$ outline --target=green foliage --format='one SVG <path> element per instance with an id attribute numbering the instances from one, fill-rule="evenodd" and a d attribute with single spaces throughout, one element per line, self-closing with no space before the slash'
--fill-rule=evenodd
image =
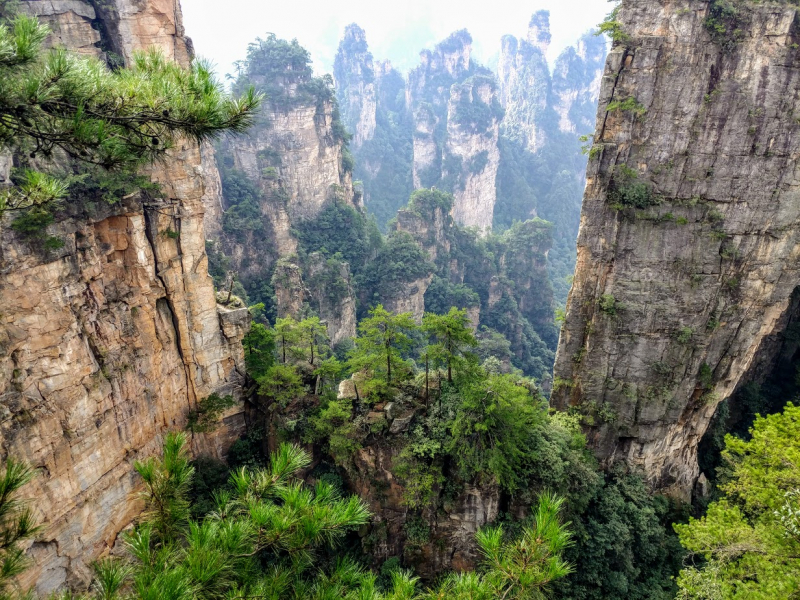
<path id="1" fill-rule="evenodd" d="M 53 214 L 48 210 L 40 206 L 35 206 L 14 218 L 11 224 L 11 228 L 27 237 L 39 236 L 45 229 L 55 221 Z"/>
<path id="2" fill-rule="evenodd" d="M 168 433 L 164 439 L 163 459 L 152 457 L 142 461 L 136 461 L 133 466 L 144 482 L 145 517 L 148 521 L 152 532 L 161 543 L 170 543 L 176 539 L 187 524 L 190 515 L 188 495 L 194 470 L 190 463 L 186 447 L 186 439 L 183 433 Z"/>
<path id="3" fill-rule="evenodd" d="M 694 333 L 694 329 L 690 327 L 686 326 L 682 326 L 676 330 L 675 334 L 675 338 L 678 343 L 684 345 L 689 344 L 692 340 Z"/>
<path id="4" fill-rule="evenodd" d="M 515 377 L 508 375 L 490 375 L 486 377 L 480 377 L 459 386 L 458 393 L 460 402 L 457 414 L 450 428 L 450 438 L 446 448 L 455 460 L 460 474 L 464 479 L 469 480 L 481 473 L 492 474 L 502 486 L 512 491 L 524 484 L 525 471 L 523 465 L 532 453 L 531 442 L 531 432 L 536 430 L 544 421 L 544 412 L 539 404 L 543 400 L 534 396 L 532 400 L 530 389 L 518 384 Z"/>
<path id="5" fill-rule="evenodd" d="M 646 108 L 633 97 L 628 97 L 623 100 L 616 99 L 611 101 L 607 106 L 607 112 L 614 112 L 619 111 L 632 113 L 635 117 L 640 118 L 646 114 Z"/>
<path id="6" fill-rule="evenodd" d="M 315 219 L 301 221 L 296 227 L 299 244 L 306 253 L 321 252 L 326 258 L 337 256 L 348 263 L 353 273 L 360 273 L 376 248 L 376 241 L 381 240 L 374 221 L 347 203 L 331 202 L 325 206 Z"/>
<path id="7" fill-rule="evenodd" d="M 428 218 L 432 218 L 438 208 L 444 214 L 449 214 L 452 208 L 453 202 L 453 197 L 450 193 L 435 189 L 418 189 L 413 192 L 410 197 L 408 203 L 408 208 L 419 215 Z"/>
<path id="8" fill-rule="evenodd" d="M 598 24 L 598 29 L 596 35 L 607 34 L 613 43 L 626 43 L 630 41 L 630 36 L 623 31 L 622 24 L 618 21 L 619 15 L 620 5 L 618 5 L 608 14 L 604 21 Z"/>
<path id="9" fill-rule="evenodd" d="M 640 181 L 637 172 L 623 164 L 619 164 L 615 168 L 608 187 L 607 200 L 613 209 L 618 210 L 626 207 L 645 208 L 658 204 L 661 200 L 654 194 L 651 183 Z"/>
<path id="10" fill-rule="evenodd" d="M 488 164 L 488 150 L 483 150 L 471 158 L 467 164 L 467 169 L 471 174 L 476 175 L 482 173 Z"/>
<path id="11" fill-rule="evenodd" d="M 617 315 L 617 311 L 621 309 L 621 305 L 615 298 L 612 294 L 601 294 L 598 304 L 601 311 L 606 314 L 613 317 Z"/>
<path id="12" fill-rule="evenodd" d="M 798 491 L 800 487 L 800 447 L 797 442 L 800 437 L 800 409 L 789 402 L 782 413 L 756 418 L 749 441 L 726 435 L 723 457 L 728 469 L 728 476 L 720 487 L 725 496 L 709 506 L 707 514 L 700 519 L 690 519 L 688 524 L 675 526 L 681 542 L 697 560 L 682 571 L 678 580 L 679 598 L 788 599 L 795 595 L 800 581 L 800 543 Z"/>
<path id="13" fill-rule="evenodd" d="M 34 478 L 35 472 L 26 464 L 10 458 L 5 461 L 4 470 L 0 479 L 0 599 L 5 600 L 13 597 L 14 580 L 29 564 L 24 552 L 27 544 L 41 529 L 37 524 L 28 502 L 19 498 L 19 490 Z"/>
<path id="14" fill-rule="evenodd" d="M 432 280 L 425 294 L 425 309 L 429 312 L 439 314 L 446 314 L 451 307 L 461 308 L 480 307 L 480 298 L 478 294 L 469 287 L 463 284 L 453 284 L 448 280 L 435 275 Z"/>
<path id="15" fill-rule="evenodd" d="M 348 399 L 338 399 L 334 397 L 328 397 L 323 399 L 320 409 L 309 420 L 310 428 L 306 438 L 307 442 L 321 442 L 326 443 L 328 452 L 339 465 L 348 465 L 353 453 L 360 448 L 363 435 L 360 422 L 356 422 L 353 418 L 353 401 Z"/>
<path id="16" fill-rule="evenodd" d="M 265 374 L 257 379 L 259 394 L 266 397 L 283 406 L 304 393 L 304 389 L 303 382 L 294 365 L 281 363 L 277 363 L 268 368 Z"/>
<path id="17" fill-rule="evenodd" d="M 248 179 L 247 175 L 240 171 L 222 166 L 220 171 L 223 195 L 228 206 L 223 215 L 223 230 L 227 233 L 232 235 L 240 242 L 246 241 L 249 233 L 264 234 L 264 219 L 261 212 L 262 194 L 256 185 Z"/>
<path id="18" fill-rule="evenodd" d="M 681 567 L 683 553 L 677 538 L 670 530 L 670 524 L 680 516 L 676 508 L 667 498 L 651 494 L 641 477 L 613 469 L 604 477 L 595 478 L 585 491 L 572 497 L 568 507 L 574 533 L 575 545 L 566 552 L 566 558 L 578 566 L 574 572 L 556 585 L 554 598 L 569 600 L 671 600 L 675 593 L 674 577 Z M 587 503 L 584 511 L 579 508 L 582 503 Z"/>
<path id="19" fill-rule="evenodd" d="M 702 389 L 706 389 L 707 390 L 713 388 L 713 372 L 711 368 L 707 363 L 703 363 L 700 368 L 698 376 L 698 383 Z"/>
<path id="20" fill-rule="evenodd" d="M 485 103 L 475 91 L 478 86 L 489 84 L 494 88 L 495 84 L 494 79 L 483 75 L 476 75 L 466 80 L 460 87 L 460 96 L 453 115 L 452 122 L 464 130 L 473 133 L 483 133 L 490 129 L 493 123 L 502 119 L 503 110 L 496 98 L 493 97 L 493 101 L 491 105 Z"/>
<path id="21" fill-rule="evenodd" d="M 710 0 L 708 11 L 704 26 L 714 42 L 720 46 L 722 52 L 726 54 L 732 52 L 745 36 L 743 29 L 746 14 L 741 2 L 737 0 Z"/>
<path id="22" fill-rule="evenodd" d="M 349 364 L 351 370 L 365 373 L 368 378 L 363 394 L 367 396 L 374 394 L 379 397 L 387 394 L 392 385 L 410 375 L 410 363 L 402 357 L 402 353 L 412 347 L 412 341 L 409 334 L 418 328 L 410 313 L 395 315 L 386 311 L 380 304 L 369 311 L 369 317 L 358 323 L 359 335 L 355 341 L 355 346 L 350 355 Z"/>
<path id="23" fill-rule="evenodd" d="M 468 357 L 467 349 L 477 346 L 477 341 L 471 329 L 470 323 L 465 310 L 452 307 L 446 315 L 439 315 L 432 313 L 426 313 L 423 318 L 422 328 L 432 342 L 427 348 L 426 353 L 432 360 L 433 367 L 444 366 L 447 370 L 447 378 L 449 382 L 453 383 L 453 370 L 463 368 Z"/>
<path id="24" fill-rule="evenodd" d="M 110 71 L 99 60 L 73 55 L 62 49 L 43 50 L 42 45 L 49 31 L 34 18 L 17 16 L 0 24 L 0 112 L 4 115 L 0 129 L 0 145 L 23 149 L 34 157 L 40 154 L 48 159 L 57 149 L 80 161 L 107 167 L 132 167 L 160 158 L 181 136 L 199 141 L 215 137 L 224 131 L 241 132 L 249 126 L 261 99 L 252 89 L 244 90 L 241 100 L 228 97 L 214 79 L 207 63 L 195 60 L 190 69 L 184 69 L 155 50 L 135 54 L 130 67 Z M 3 196 L 4 208 L 29 207 L 31 198 L 12 194 Z"/>
<path id="25" fill-rule="evenodd" d="M 220 416 L 227 409 L 237 404 L 232 395 L 220 396 L 216 393 L 212 393 L 211 395 L 201 400 L 197 404 L 197 408 L 187 412 L 187 424 L 186 429 L 193 433 L 203 433 L 212 431 L 217 427 Z"/>
<path id="26" fill-rule="evenodd" d="M 77 173 L 65 178 L 68 188 L 66 202 L 84 206 L 99 200 L 109 204 L 117 204 L 122 198 L 137 194 L 149 199 L 162 196 L 159 184 L 151 181 L 148 177 L 139 174 L 130 166 L 111 171 L 92 165 L 81 166 L 77 169 Z"/>
<path id="27" fill-rule="evenodd" d="M 201 456 L 192 461 L 191 465 L 194 469 L 194 475 L 192 479 L 189 493 L 190 505 L 190 514 L 193 519 L 202 519 L 217 507 L 213 497 L 226 489 L 230 474 L 230 470 L 226 464 L 213 458 Z"/>
<path id="28" fill-rule="evenodd" d="M 379 304 L 405 291 L 408 284 L 430 275 L 434 270 L 434 266 L 429 260 L 427 255 L 407 232 L 394 232 L 386 238 L 386 242 L 374 258 L 364 268 L 361 274 L 356 279 L 357 287 L 363 290 L 362 309 Z"/>
<path id="29" fill-rule="evenodd" d="M 256 380 L 264 376 L 275 363 L 274 353 L 276 348 L 274 331 L 259 323 L 253 323 L 249 331 L 242 340 L 245 356 L 245 362 L 248 374 Z"/>
<path id="30" fill-rule="evenodd" d="M 498 598 L 540 598 L 553 582 L 573 571 L 562 555 L 570 547 L 571 533 L 561 519 L 563 499 L 544 493 L 534 507 L 534 518 L 512 539 L 506 541 L 502 527 L 487 528 L 477 533 L 477 543 L 483 558 L 480 573 L 451 574 L 431 588 L 419 591 L 417 578 L 399 568 L 387 565 L 385 576 L 386 592 L 377 589 L 376 576 L 345 556 L 320 567 L 317 559 L 323 550 L 333 549 L 346 533 L 369 522 L 367 506 L 356 497 L 340 497 L 331 486 L 320 481 L 312 491 L 296 478 L 299 471 L 309 465 L 310 457 L 300 448 L 283 444 L 271 458 L 269 467 L 255 471 L 241 470 L 230 476 L 230 490 L 216 494 L 217 509 L 201 521 L 191 520 L 181 528 L 175 541 L 157 543 L 153 536 L 154 524 L 147 520 L 125 538 L 131 562 L 107 559 L 97 563 L 94 591 L 84 599 L 120 600 L 125 597 L 179 600 L 237 598 L 334 598 L 382 600 L 426 600 L 445 597 L 487 600 Z M 424 526 L 411 525 L 414 540 L 425 538 Z"/>

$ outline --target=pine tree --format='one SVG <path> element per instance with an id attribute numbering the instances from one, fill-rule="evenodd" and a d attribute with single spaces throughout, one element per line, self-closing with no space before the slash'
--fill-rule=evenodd
<path id="1" fill-rule="evenodd" d="M 385 387 L 383 391 L 387 391 L 392 384 L 409 373 L 409 362 L 402 357 L 402 353 L 412 347 L 412 340 L 408 334 L 418 328 L 410 313 L 392 314 L 380 304 L 368 312 L 370 316 L 359 323 L 359 335 L 355 340 L 355 347 L 351 353 L 349 365 L 355 371 L 366 371 L 374 383 L 381 380 Z"/>
<path id="2" fill-rule="evenodd" d="M 0 480 L 0 600 L 6 600 L 14 597 L 12 593 L 14 578 L 26 569 L 27 563 L 23 550 L 24 542 L 33 538 L 39 530 L 28 503 L 19 499 L 19 490 L 33 479 L 35 473 L 24 463 L 9 459 L 6 463 L 4 472 Z"/>
<path id="3" fill-rule="evenodd" d="M 252 88 L 245 90 L 241 98 L 234 99 L 225 94 L 220 83 L 215 80 L 208 63 L 195 60 L 188 70 L 168 60 L 157 49 L 137 53 L 129 67 L 111 71 L 100 60 L 76 56 L 63 49 L 42 49 L 49 30 L 34 18 L 20 15 L 0 22 L 0 147 L 46 159 L 59 153 L 81 162 L 95 164 L 108 169 L 136 167 L 162 157 L 181 137 L 203 142 L 226 131 L 242 132 L 250 125 L 261 98 Z M 27 173 L 19 185 L 0 192 L 0 210 L 19 210 L 48 205 L 64 196 L 67 187 L 63 181 L 38 173 Z"/>
<path id="4" fill-rule="evenodd" d="M 453 366 L 461 365 L 468 348 L 473 348 L 477 346 L 477 341 L 472 331 L 470 322 L 466 314 L 466 310 L 452 307 L 446 315 L 440 315 L 432 313 L 426 313 L 423 318 L 422 329 L 436 342 L 432 344 L 426 354 L 431 356 L 435 363 L 440 363 L 446 365 L 448 382 L 453 383 Z"/>

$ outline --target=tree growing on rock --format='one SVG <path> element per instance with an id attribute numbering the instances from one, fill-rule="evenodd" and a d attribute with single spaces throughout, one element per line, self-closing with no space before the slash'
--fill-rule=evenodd
<path id="1" fill-rule="evenodd" d="M 418 328 L 410 313 L 392 314 L 380 304 L 368 312 L 370 316 L 359 323 L 359 335 L 355 340 L 355 347 L 351 354 L 349 364 L 352 371 L 365 371 L 369 376 L 369 390 L 365 390 L 365 396 L 369 391 L 384 395 L 396 383 L 410 374 L 410 362 L 403 357 L 403 352 L 411 348 L 412 340 L 409 334 Z"/>
<path id="2" fill-rule="evenodd" d="M 422 328 L 435 342 L 431 344 L 428 353 L 433 359 L 435 364 L 441 364 L 447 368 L 447 381 L 453 383 L 453 368 L 463 365 L 468 349 L 477 347 L 477 341 L 471 329 L 470 322 L 466 314 L 466 310 L 451 307 L 448 313 L 444 315 L 426 313 L 423 318 Z"/>

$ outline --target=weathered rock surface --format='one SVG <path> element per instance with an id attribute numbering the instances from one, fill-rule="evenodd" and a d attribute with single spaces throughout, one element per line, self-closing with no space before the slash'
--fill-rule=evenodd
<path id="1" fill-rule="evenodd" d="M 365 31 L 355 24 L 346 26 L 334 63 L 334 76 L 340 101 L 343 120 L 352 129 L 353 135 L 351 143 L 355 150 L 373 137 L 376 126 L 376 112 L 377 108 L 375 82 L 376 76 L 372 55 L 368 50 Z"/>
<path id="2" fill-rule="evenodd" d="M 312 292 L 312 301 L 316 306 L 320 319 L 326 323 L 331 345 L 335 346 L 347 340 L 356 336 L 356 306 L 349 265 L 345 262 L 333 261 L 329 264 L 320 253 L 313 253 L 309 258 L 309 263 L 307 276 Z"/>
<path id="3" fill-rule="evenodd" d="M 256 302 L 265 282 L 271 282 L 275 293 L 277 317 L 299 316 L 304 302 L 311 301 L 327 323 L 329 336 L 339 342 L 355 333 L 355 300 L 346 263 L 339 278 L 322 277 L 323 260 L 319 258 L 302 265 L 298 255 L 298 240 L 292 226 L 316 219 L 326 206 L 336 202 L 361 210 L 360 196 L 354 191 L 351 172 L 345 165 L 345 143 L 337 134 L 336 108 L 332 99 L 297 99 L 297 83 L 288 86 L 286 99 L 266 102 L 258 123 L 244 136 L 226 140 L 220 145 L 220 156 L 224 166 L 222 176 L 245 177 L 257 190 L 261 224 L 249 231 L 234 220 L 229 228 L 225 226 L 225 213 L 236 206 L 237 198 L 223 198 L 222 209 L 217 213 L 208 215 L 207 229 L 214 232 L 223 252 L 230 261 L 230 267 Z M 340 284 L 336 289 L 346 297 L 333 299 L 332 283 Z"/>
<path id="4" fill-rule="evenodd" d="M 415 188 L 435 186 L 453 193 L 455 200 L 452 211 L 453 217 L 459 224 L 488 232 L 491 227 L 496 194 L 495 183 L 499 158 L 497 143 L 501 110 L 496 95 L 496 83 L 491 72 L 470 60 L 472 37 L 464 30 L 453 34 L 430 51 L 426 50 L 420 54 L 421 64 L 409 73 L 406 92 L 407 103 L 413 119 L 413 183 Z"/>
<path id="5" fill-rule="evenodd" d="M 590 32 L 581 37 L 575 47 L 569 46 L 556 60 L 552 76 L 550 105 L 558 116 L 558 128 L 563 132 L 579 135 L 593 131 L 597 103 L 606 55 L 606 38 Z"/>
<path id="6" fill-rule="evenodd" d="M 499 132 L 499 112 L 492 115 L 489 119 L 469 120 L 461 116 L 461 111 L 478 111 L 482 109 L 491 111 L 496 102 L 494 81 L 487 77 L 472 77 L 462 84 L 451 86 L 448 108 L 447 137 L 445 148 L 446 156 L 454 157 L 457 168 L 449 169 L 447 160 L 443 168 L 443 177 L 455 180 L 452 214 L 455 221 L 465 227 L 475 227 L 484 232 L 491 231 L 496 195 L 495 183 L 499 162 L 498 136 Z"/>
<path id="7" fill-rule="evenodd" d="M 244 368 L 240 341 L 250 322 L 246 309 L 230 311 L 216 306 L 204 248 L 203 198 L 211 192 L 204 185 L 215 169 L 202 161 L 199 148 L 189 143 L 175 149 L 168 160 L 152 172 L 167 199 L 142 207 L 141 198 L 131 198 L 88 215 L 77 208 L 49 231 L 65 240 L 64 248 L 48 252 L 35 247 L 8 228 L 10 217 L 5 217 L 0 244 L 0 372 L 0 453 L 29 461 L 41 474 L 25 490 L 45 528 L 29 551 L 35 562 L 21 581 L 43 595 L 65 585 L 84 585 L 90 577 L 90 562 L 113 547 L 117 535 L 142 508 L 136 498 L 141 484 L 133 472 L 132 461 L 159 452 L 163 433 L 184 426 L 186 412 L 211 392 L 237 393 Z M 189 43 L 182 35 L 179 6 L 172 0 L 104 3 L 104 9 L 120 16 L 113 24 L 85 1 L 23 1 L 24 10 L 39 16 L 53 28 L 52 40 L 82 52 L 102 57 L 97 31 L 91 26 L 98 23 L 127 58 L 132 50 L 158 44 L 169 57 L 187 65 Z M 213 435 L 194 437 L 193 449 L 220 455 L 245 426 L 240 407 L 229 412 L 222 427 Z M 177 232 L 177 237 L 163 235 L 167 229 Z"/>
<path id="8" fill-rule="evenodd" d="M 508 34 L 502 38 L 500 58 L 498 64 L 499 100 L 506 112 L 503 126 L 505 135 L 518 140 L 531 152 L 535 152 L 541 148 L 545 141 L 542 120 L 547 107 L 550 93 L 550 73 L 546 58 L 546 54 L 551 38 L 549 28 L 549 11 L 537 11 L 531 18 L 527 39 L 518 39 Z"/>
<path id="9" fill-rule="evenodd" d="M 385 443 L 375 444 L 360 449 L 355 455 L 351 478 L 351 484 L 357 493 L 368 501 L 374 517 L 369 532 L 362 542 L 377 566 L 391 557 L 403 556 L 405 564 L 413 566 L 415 573 L 424 579 L 431 580 L 444 570 L 473 570 L 480 557 L 474 536 L 478 530 L 498 517 L 500 505 L 500 489 L 494 485 L 468 486 L 451 500 L 445 501 L 440 509 L 424 509 L 421 515 L 411 513 L 403 501 L 404 488 L 392 473 L 393 463 L 396 459 L 397 451 L 389 436 Z M 429 538 L 422 543 L 408 540 L 407 525 L 413 520 L 418 528 L 420 523 L 429 528 Z M 413 415 L 395 418 L 390 427 L 401 430 L 412 421 Z M 441 499 L 433 501 L 434 507 Z"/>
<path id="10" fill-rule="evenodd" d="M 742 35 L 712 38 L 706 25 L 710 3 L 697 0 L 624 0 L 619 18 L 628 41 L 615 44 L 607 60 L 600 96 L 595 144 L 589 164 L 578 245 L 578 261 L 556 360 L 554 403 L 561 408 L 577 405 L 585 414 L 590 443 L 605 466 L 622 460 L 643 470 L 654 487 L 686 498 L 699 476 L 695 450 L 720 399 L 730 395 L 756 357 L 762 341 L 783 325 L 791 294 L 800 282 L 797 269 L 800 214 L 797 179 L 800 131 L 796 118 L 800 70 L 796 6 L 742 3 L 734 26 Z M 640 209 L 610 206 L 631 191 L 638 185 Z M 627 101 L 632 110 L 608 110 L 609 104 Z"/>

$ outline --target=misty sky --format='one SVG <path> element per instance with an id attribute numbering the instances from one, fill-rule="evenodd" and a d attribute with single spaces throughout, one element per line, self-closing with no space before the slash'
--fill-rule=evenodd
<path id="1" fill-rule="evenodd" d="M 490 65 L 496 61 L 502 34 L 524 36 L 531 14 L 540 9 L 550 9 L 553 40 L 550 48 L 551 62 L 564 47 L 574 44 L 580 35 L 600 22 L 612 7 L 606 0 L 460 0 L 398 0 L 391 2 L 377 0 L 280 0 L 181 0 L 187 34 L 193 39 L 196 53 L 215 62 L 220 76 L 233 71 L 232 61 L 244 58 L 247 44 L 259 36 L 264 37 L 269 32 L 286 39 L 296 38 L 311 53 L 317 73 L 330 72 L 339 40 L 346 25 L 355 22 L 365 29 L 371 52 L 376 59 L 389 58 L 397 68 L 405 71 L 417 65 L 419 51 L 434 44 L 456 30 L 466 28 L 473 36 L 474 55 L 480 62 Z"/>

